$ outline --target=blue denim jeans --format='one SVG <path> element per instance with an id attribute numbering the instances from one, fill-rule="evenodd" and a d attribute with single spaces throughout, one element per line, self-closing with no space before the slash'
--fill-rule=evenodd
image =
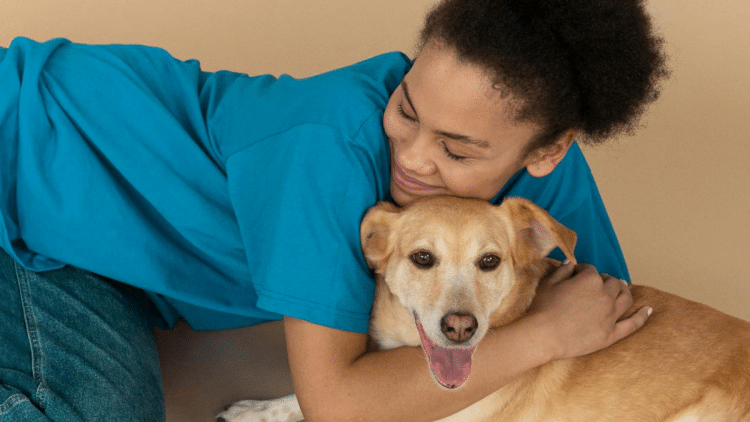
<path id="1" fill-rule="evenodd" d="M 66 267 L 59 270 L 37 273 L 25 270 L 0 249 L 0 422 L 40 421 L 73 422 L 105 421 L 112 422 L 165 421 L 163 390 L 157 350 L 150 323 L 151 302 L 137 290 L 76 268 Z"/>

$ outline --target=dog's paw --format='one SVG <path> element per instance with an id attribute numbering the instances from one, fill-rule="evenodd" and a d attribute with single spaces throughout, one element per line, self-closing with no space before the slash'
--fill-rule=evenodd
<path id="1" fill-rule="evenodd" d="M 246 400 L 237 402 L 231 405 L 228 409 L 217 416 L 217 421 L 234 422 L 296 422 L 304 420 L 300 409 L 295 394 L 272 400 Z"/>

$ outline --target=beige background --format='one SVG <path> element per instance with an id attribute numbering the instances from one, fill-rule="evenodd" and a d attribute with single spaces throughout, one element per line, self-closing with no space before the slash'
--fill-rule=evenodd
<path id="1" fill-rule="evenodd" d="M 750 245 L 750 224 L 747 219 L 750 206 L 750 2 L 732 0 L 651 0 L 649 6 L 657 26 L 668 42 L 673 77 L 665 84 L 662 97 L 650 110 L 637 134 L 586 152 L 624 250 L 634 282 L 652 285 L 708 304 L 733 315 L 750 320 Z M 411 55 L 423 15 L 433 0 L 385 0 L 365 2 L 346 0 L 211 0 L 195 1 L 141 0 L 121 1 L 82 0 L 0 0 L 0 45 L 7 45 L 12 38 L 23 35 L 40 40 L 60 36 L 91 43 L 142 43 L 160 46 L 182 59 L 198 58 L 207 70 L 229 69 L 251 73 L 288 73 L 301 77 L 338 67 L 387 51 L 400 49 Z"/>

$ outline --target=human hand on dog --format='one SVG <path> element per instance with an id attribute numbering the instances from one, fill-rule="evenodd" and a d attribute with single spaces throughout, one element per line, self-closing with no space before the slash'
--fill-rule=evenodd
<path id="1" fill-rule="evenodd" d="M 643 307 L 628 318 L 621 319 L 634 303 L 627 283 L 605 274 L 600 274 L 592 265 L 567 263 L 560 266 L 541 281 L 530 314 L 540 318 L 549 329 L 553 360 L 586 355 L 605 348 L 632 334 L 645 324 L 652 311 L 650 307 Z"/>

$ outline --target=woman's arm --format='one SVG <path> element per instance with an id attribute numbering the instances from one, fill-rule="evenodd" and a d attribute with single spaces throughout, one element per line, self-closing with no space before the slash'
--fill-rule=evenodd
<path id="1" fill-rule="evenodd" d="M 623 321 L 616 321 L 633 305 L 629 290 L 618 280 L 600 275 L 590 266 L 563 265 L 549 276 L 541 287 L 537 304 L 529 315 L 503 328 L 490 331 L 475 352 L 472 374 L 466 384 L 458 390 L 442 389 L 432 380 L 421 348 L 409 347 L 366 353 L 367 335 L 340 331 L 292 318 L 284 318 L 289 359 L 296 392 L 307 421 L 433 421 L 460 411 L 530 370 L 554 359 L 586 354 L 606 347 L 634 332 L 644 324 L 647 316 L 645 310 Z M 576 306 L 584 301 L 586 306 Z"/>

